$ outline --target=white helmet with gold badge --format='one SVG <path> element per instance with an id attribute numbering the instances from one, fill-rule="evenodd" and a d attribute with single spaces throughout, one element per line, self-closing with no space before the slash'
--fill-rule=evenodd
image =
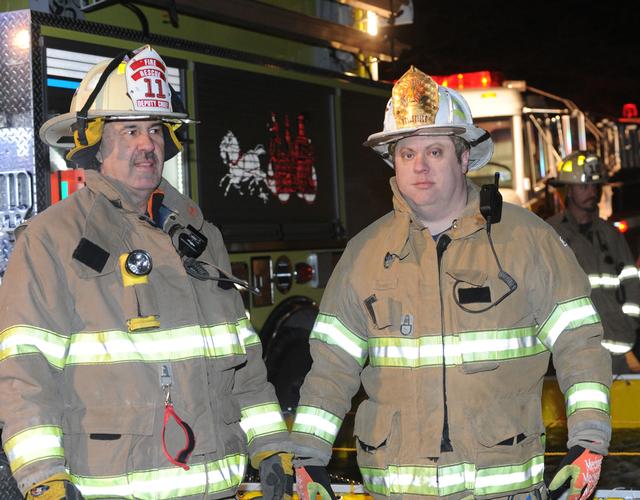
<path id="1" fill-rule="evenodd" d="M 70 149 L 65 158 L 82 167 L 89 169 L 99 147 L 105 122 L 117 120 L 159 119 L 164 123 L 165 160 L 170 159 L 183 149 L 175 133 L 178 128 L 189 121 L 179 100 L 168 83 L 166 65 L 158 53 L 150 46 L 146 45 L 130 52 L 124 53 L 111 60 L 107 60 L 97 64 L 90 69 L 81 82 L 72 100 L 69 112 L 52 118 L 45 122 L 40 129 L 40 138 L 50 146 Z"/>
<path id="2" fill-rule="evenodd" d="M 412 66 L 395 84 L 392 90 L 392 96 L 387 103 L 383 127 L 383 131 L 370 135 L 364 146 L 372 147 L 393 168 L 393 160 L 389 147 L 401 139 L 412 136 L 423 135 L 446 135 L 457 136 L 463 139 L 469 144 L 470 149 L 469 170 L 481 169 L 490 159 L 493 153 L 493 143 L 487 131 L 474 125 L 470 109 L 464 98 L 455 90 L 439 85 L 429 76 Z"/>

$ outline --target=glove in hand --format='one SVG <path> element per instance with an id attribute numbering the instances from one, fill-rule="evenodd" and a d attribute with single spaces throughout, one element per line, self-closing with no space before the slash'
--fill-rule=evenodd
<path id="1" fill-rule="evenodd" d="M 292 455 L 289 453 L 276 453 L 260 461 L 259 469 L 261 489 L 264 500 L 290 500 L 292 496 L 293 484 L 293 476 Z"/>
<path id="2" fill-rule="evenodd" d="M 551 493 L 551 499 L 559 498 L 568 488 L 568 500 L 586 500 L 591 496 L 595 489 L 600 476 L 602 459 L 602 455 L 594 453 L 580 446 L 573 446 L 559 465 L 559 469 L 549 485 L 549 489 Z"/>
<path id="3" fill-rule="evenodd" d="M 305 466 L 296 468 L 296 475 L 297 493 L 301 500 L 316 500 L 318 495 L 324 500 L 336 500 L 336 497 L 331 487 L 330 479 L 325 467 L 319 466 Z"/>
<path id="4" fill-rule="evenodd" d="M 69 475 L 62 473 L 55 475 L 36 485 L 29 490 L 26 495 L 26 500 L 84 500 L 84 499 L 77 487 L 69 481 Z"/>

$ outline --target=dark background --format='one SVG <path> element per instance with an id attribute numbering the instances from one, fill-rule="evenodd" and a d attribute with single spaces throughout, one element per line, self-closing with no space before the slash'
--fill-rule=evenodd
<path id="1" fill-rule="evenodd" d="M 396 63 L 381 64 L 381 78 L 391 80 L 396 79 L 412 64 L 428 74 L 440 75 L 479 70 L 500 71 L 505 79 L 526 80 L 529 85 L 570 99 L 595 118 L 620 116 L 622 105 L 630 101 L 640 107 L 640 1 L 589 1 L 563 0 L 552 2 L 502 0 L 498 1 L 440 0 L 414 0 L 414 24 L 391 28 L 396 38 L 413 45 L 411 50 L 403 52 Z"/>

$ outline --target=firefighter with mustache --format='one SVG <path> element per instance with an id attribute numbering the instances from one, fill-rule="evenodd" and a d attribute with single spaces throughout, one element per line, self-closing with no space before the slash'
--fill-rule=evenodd
<path id="1" fill-rule="evenodd" d="M 231 275 L 229 259 L 220 231 L 204 219 L 199 207 L 162 178 L 164 162 L 183 150 L 176 132 L 188 120 L 168 82 L 166 63 L 150 45 L 93 66 L 81 82 L 68 113 L 49 119 L 39 131 L 45 144 L 70 149 L 66 159 L 85 169 L 86 186 L 34 217 L 20 233 L 0 290 L 0 422 L 4 449 L 20 491 L 30 500 L 76 500 L 80 498 L 233 499 L 250 462 L 260 473 L 264 498 L 290 498 L 294 472 L 287 452 L 288 432 L 272 385 L 267 382 L 260 341 L 247 318 L 236 284 L 248 286 Z"/>

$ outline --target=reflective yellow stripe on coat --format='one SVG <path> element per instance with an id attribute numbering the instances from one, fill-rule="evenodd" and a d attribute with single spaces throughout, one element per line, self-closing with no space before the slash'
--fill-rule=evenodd
<path id="1" fill-rule="evenodd" d="M 84 498 L 120 498 L 158 500 L 176 498 L 195 495 L 213 494 L 237 488 L 241 482 L 245 472 L 247 460 L 244 455 L 237 454 L 207 463 L 191 465 L 188 471 L 178 467 L 163 468 L 145 471 L 138 471 L 123 475 L 106 477 L 89 477 L 72 475 L 72 481 L 80 490 Z"/>
<path id="2" fill-rule="evenodd" d="M 370 492 L 386 496 L 397 495 L 419 495 L 442 496 L 471 491 L 477 496 L 503 493 L 534 486 L 543 482 L 544 458 L 541 454 L 522 464 L 477 469 L 474 464 L 467 463 L 445 466 L 390 466 L 385 469 L 362 467 L 361 471 L 366 489 Z"/>

